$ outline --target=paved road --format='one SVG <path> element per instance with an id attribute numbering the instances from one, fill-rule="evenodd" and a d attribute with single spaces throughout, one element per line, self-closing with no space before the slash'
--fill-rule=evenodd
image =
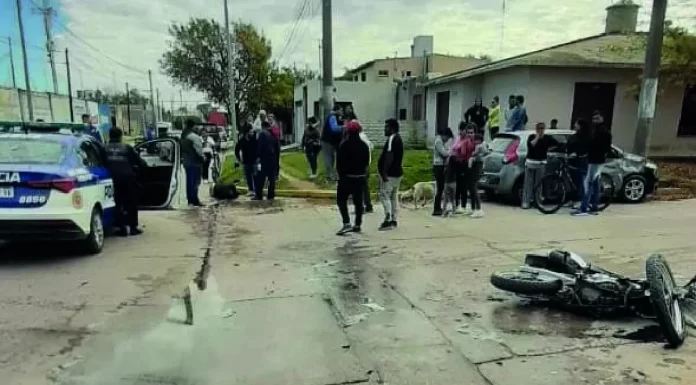
<path id="1" fill-rule="evenodd" d="M 696 344 L 692 338 L 680 350 L 665 350 L 650 322 L 639 320 L 598 320 L 525 305 L 489 286 L 489 273 L 518 265 L 527 251 L 563 247 L 585 254 L 606 268 L 640 276 L 646 255 L 652 252 L 664 252 L 681 280 L 696 272 L 696 242 L 692 230 L 696 214 L 696 201 L 612 207 L 601 217 L 542 216 L 534 212 L 489 205 L 484 220 L 431 218 L 426 210 L 404 211 L 400 229 L 386 233 L 373 232 L 381 218 L 378 213 L 368 217 L 363 236 L 335 237 L 338 214 L 334 208 L 289 200 L 275 203 L 241 202 L 214 209 L 151 214 L 144 219 L 150 230 L 142 241 L 116 240 L 101 257 L 11 262 L 0 266 L 3 284 L 0 299 L 8 310 L 0 318 L 2 375 L 14 384 L 229 384 L 295 384 L 312 385 L 356 383 L 417 384 L 513 384 L 688 384 L 696 373 Z M 176 297 L 195 274 L 206 255 L 211 267 L 204 292 L 192 287 L 195 319 L 194 326 L 183 325 L 184 306 Z"/>

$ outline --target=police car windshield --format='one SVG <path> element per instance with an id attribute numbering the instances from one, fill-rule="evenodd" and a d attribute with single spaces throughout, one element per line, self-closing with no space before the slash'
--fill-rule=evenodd
<path id="1" fill-rule="evenodd" d="M 65 151 L 65 147 L 62 143 L 45 140 L 37 140 L 21 138 L 2 138 L 0 141 L 0 163 L 9 164 L 57 164 L 61 162 Z"/>

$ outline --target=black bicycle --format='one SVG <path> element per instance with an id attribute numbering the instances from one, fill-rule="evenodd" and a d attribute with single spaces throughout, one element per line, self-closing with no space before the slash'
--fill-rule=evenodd
<path id="1" fill-rule="evenodd" d="M 539 211 L 545 214 L 551 214 L 555 213 L 562 207 L 570 203 L 573 198 L 579 198 L 579 190 L 571 176 L 571 172 L 578 172 L 582 170 L 569 164 L 567 157 L 559 157 L 554 159 L 559 161 L 560 165 L 555 171 L 543 177 L 534 189 L 534 195 L 537 207 Z M 609 206 L 614 195 L 614 188 L 613 183 L 610 177 L 604 174 L 600 174 L 599 189 L 599 201 L 596 207 L 590 208 L 594 211 L 600 212 L 604 210 Z"/>

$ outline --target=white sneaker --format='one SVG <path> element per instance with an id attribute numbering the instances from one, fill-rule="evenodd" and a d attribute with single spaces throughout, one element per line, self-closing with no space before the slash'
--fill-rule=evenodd
<path id="1" fill-rule="evenodd" d="M 468 205 L 466 206 L 464 211 L 465 215 L 472 215 L 473 213 L 473 212 L 470 205 L 466 204 Z"/>
<path id="2" fill-rule="evenodd" d="M 475 210 L 471 215 L 472 218 L 483 218 L 484 216 L 484 212 L 481 210 Z"/>
<path id="3" fill-rule="evenodd" d="M 248 197 L 254 197 L 255 195 L 256 194 L 252 191 L 249 191 L 247 194 Z"/>
<path id="4" fill-rule="evenodd" d="M 460 214 L 464 212 L 460 206 L 457 206 L 453 211 L 454 214 Z"/>
<path id="5" fill-rule="evenodd" d="M 315 174 L 310 174 L 309 177 L 309 179 L 316 179 L 317 177 L 317 175 Z"/>

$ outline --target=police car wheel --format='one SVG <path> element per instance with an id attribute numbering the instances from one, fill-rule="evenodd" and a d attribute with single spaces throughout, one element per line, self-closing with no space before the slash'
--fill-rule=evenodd
<path id="1" fill-rule="evenodd" d="M 99 254 L 102 250 L 104 243 L 104 229 L 102 215 L 100 210 L 95 207 L 92 211 L 90 223 L 90 232 L 87 238 L 84 242 L 85 250 L 87 253 L 92 255 Z"/>

